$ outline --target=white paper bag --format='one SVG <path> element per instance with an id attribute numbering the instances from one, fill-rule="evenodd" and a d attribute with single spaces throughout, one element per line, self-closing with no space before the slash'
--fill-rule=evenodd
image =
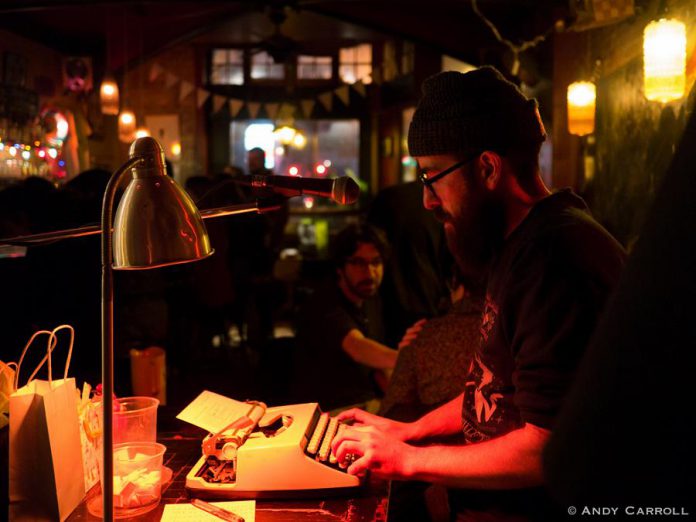
<path id="1" fill-rule="evenodd" d="M 74 379 L 67 376 L 72 348 L 72 334 L 63 379 L 52 380 L 51 353 L 56 344 L 56 332 L 65 327 L 60 327 L 49 334 L 47 355 L 30 377 L 28 383 L 15 391 L 10 397 L 9 468 L 9 486 L 10 502 L 30 507 L 32 512 L 63 522 L 84 498 L 85 490 L 78 416 L 77 394 Z M 32 380 L 46 359 L 49 367 L 49 381 Z M 16 379 L 18 383 L 22 361 L 27 349 L 35 338 L 35 334 L 25 348 L 19 362 Z"/>

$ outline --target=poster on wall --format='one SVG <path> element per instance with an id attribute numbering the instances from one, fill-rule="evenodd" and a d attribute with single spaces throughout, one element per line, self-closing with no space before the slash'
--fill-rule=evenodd
<path id="1" fill-rule="evenodd" d="M 81 93 L 86 93 L 92 90 L 93 86 L 92 69 L 92 61 L 91 57 L 68 57 L 63 60 L 63 84 L 65 89 L 72 92 Z"/>

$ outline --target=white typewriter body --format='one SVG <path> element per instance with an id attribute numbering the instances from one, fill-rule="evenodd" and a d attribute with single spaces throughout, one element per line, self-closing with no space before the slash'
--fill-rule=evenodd
<path id="1" fill-rule="evenodd" d="M 217 482 L 206 479 L 207 455 L 202 456 L 186 477 L 186 487 L 195 496 L 234 498 L 245 497 L 280 496 L 293 492 L 357 487 L 361 484 L 359 478 L 348 474 L 335 462 L 335 458 L 327 458 L 326 451 L 335 435 L 335 424 L 333 433 L 326 429 L 328 414 L 322 414 L 317 402 L 268 408 L 258 426 L 237 449 L 233 464 L 235 470 L 233 481 Z M 273 432 L 263 432 L 264 428 L 283 417 L 283 426 Z M 317 449 L 320 441 L 324 455 L 320 459 Z M 322 433 L 316 434 L 318 424 L 323 424 Z M 312 453 L 307 452 L 308 444 L 314 447 Z"/>

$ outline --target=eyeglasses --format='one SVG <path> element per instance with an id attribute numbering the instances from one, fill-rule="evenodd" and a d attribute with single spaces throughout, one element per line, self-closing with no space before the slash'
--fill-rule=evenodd
<path id="1" fill-rule="evenodd" d="M 438 197 L 433 186 L 434 183 L 451 173 L 459 169 L 477 158 L 479 154 L 478 153 L 472 157 L 462 160 L 447 168 L 431 176 L 427 176 L 425 171 L 421 171 L 419 174 L 419 178 L 423 185 L 431 192 L 432 196 L 436 198 Z"/>
<path id="2" fill-rule="evenodd" d="M 352 257 L 347 259 L 346 258 L 346 263 L 354 267 L 364 269 L 368 267 L 377 268 L 383 266 L 383 258 L 379 257 L 371 259 L 367 259 L 360 257 Z"/>

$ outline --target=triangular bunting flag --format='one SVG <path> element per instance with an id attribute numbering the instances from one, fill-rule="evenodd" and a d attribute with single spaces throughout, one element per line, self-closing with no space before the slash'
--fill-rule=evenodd
<path id="1" fill-rule="evenodd" d="M 149 82 L 153 82 L 161 75 L 164 70 L 163 69 L 158 63 L 154 63 L 150 69 L 149 76 Z"/>
<path id="2" fill-rule="evenodd" d="M 213 114 L 217 113 L 223 106 L 225 104 L 226 98 L 222 96 L 217 95 L 213 95 Z"/>
<path id="3" fill-rule="evenodd" d="M 360 81 L 355 82 L 352 86 L 355 91 L 363 97 L 367 96 L 366 95 L 366 89 L 365 85 L 362 80 L 358 80 Z"/>
<path id="4" fill-rule="evenodd" d="M 253 102 L 249 102 L 247 105 L 249 113 L 249 115 L 251 119 L 255 119 L 257 116 L 261 106 L 261 103 Z"/>
<path id="5" fill-rule="evenodd" d="M 296 109 L 295 105 L 291 103 L 283 102 L 280 107 L 279 112 L 279 117 L 284 118 L 294 118 Z"/>
<path id="6" fill-rule="evenodd" d="M 179 78 L 173 74 L 169 72 L 167 72 L 165 79 L 165 87 L 168 88 L 173 87 L 179 80 Z"/>
<path id="7" fill-rule="evenodd" d="M 333 93 L 334 92 L 330 91 L 319 95 L 318 98 L 319 101 L 326 110 L 330 112 L 332 109 L 332 105 Z"/>
<path id="8" fill-rule="evenodd" d="M 304 117 L 308 119 L 310 118 L 313 110 L 316 103 L 314 100 L 308 99 L 303 99 L 300 103 Z"/>
<path id="9" fill-rule="evenodd" d="M 337 97 L 342 101 L 344 105 L 349 106 L 350 92 L 348 84 L 343 86 L 338 88 L 334 91 Z"/>
<path id="10" fill-rule="evenodd" d="M 182 102 L 194 89 L 194 85 L 190 82 L 186 81 L 182 81 L 180 85 L 179 100 L 179 102 Z"/>
<path id="11" fill-rule="evenodd" d="M 203 105 L 210 95 L 210 92 L 200 88 L 198 89 L 197 90 L 197 107 L 200 109 Z"/>
<path id="12" fill-rule="evenodd" d="M 233 119 L 234 118 L 238 115 L 244 104 L 245 103 L 241 100 L 235 99 L 230 99 L 229 104 L 229 109 L 230 115 Z"/>
<path id="13" fill-rule="evenodd" d="M 280 103 L 265 103 L 265 108 L 267 115 L 270 119 L 275 119 L 278 113 L 280 107 Z"/>

